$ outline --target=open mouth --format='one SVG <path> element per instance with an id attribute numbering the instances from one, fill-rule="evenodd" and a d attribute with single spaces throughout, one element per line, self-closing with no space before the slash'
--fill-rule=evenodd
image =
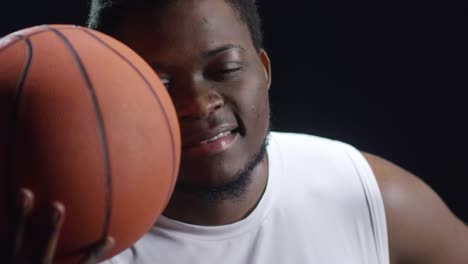
<path id="1" fill-rule="evenodd" d="M 219 134 L 215 136 L 214 137 L 204 141 L 200 142 L 200 144 L 203 144 L 210 143 L 218 139 L 232 134 L 234 132 L 232 131 L 225 131 L 227 132 L 222 132 Z"/>
<path id="2" fill-rule="evenodd" d="M 184 147 L 183 150 L 184 152 L 199 155 L 211 155 L 220 153 L 226 150 L 231 147 L 238 137 L 239 134 L 236 128 L 235 130 L 221 132 L 214 136 L 208 139 L 202 141 L 198 143 L 189 145 Z"/>

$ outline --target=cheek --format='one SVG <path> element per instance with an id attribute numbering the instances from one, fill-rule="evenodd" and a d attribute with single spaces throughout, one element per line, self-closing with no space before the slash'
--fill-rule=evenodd
<path id="1" fill-rule="evenodd" d="M 252 99 L 256 99 L 257 100 L 252 100 L 251 99 L 250 104 L 246 105 L 248 112 L 246 113 L 251 120 L 251 122 L 254 122 L 254 126 L 259 128 L 263 128 L 268 125 L 270 112 L 269 109 L 269 105 L 268 94 L 264 92 L 259 91 L 255 96 L 256 97 L 252 96 Z"/>
<path id="2" fill-rule="evenodd" d="M 269 125 L 269 117 L 270 113 L 267 83 L 261 79 L 257 78 L 250 78 L 239 86 L 238 91 L 235 96 L 236 100 L 235 104 L 236 104 L 239 116 L 245 127 L 247 132 L 259 134 L 259 137 L 263 137 Z"/>

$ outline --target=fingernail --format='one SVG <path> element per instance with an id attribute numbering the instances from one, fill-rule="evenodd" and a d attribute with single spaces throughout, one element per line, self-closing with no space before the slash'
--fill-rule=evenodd
<path id="1" fill-rule="evenodd" d="M 59 202 L 54 202 L 53 204 L 53 208 L 52 219 L 55 224 L 57 224 L 60 220 L 64 212 L 64 206 Z"/>
<path id="2" fill-rule="evenodd" d="M 18 202 L 20 207 L 25 209 L 29 209 L 32 208 L 33 194 L 30 190 L 23 188 L 22 187 L 19 191 L 18 196 Z"/>
<path id="3" fill-rule="evenodd" d="M 113 247 L 115 243 L 115 239 L 111 236 L 108 236 L 107 239 L 107 245 L 111 247 Z"/>

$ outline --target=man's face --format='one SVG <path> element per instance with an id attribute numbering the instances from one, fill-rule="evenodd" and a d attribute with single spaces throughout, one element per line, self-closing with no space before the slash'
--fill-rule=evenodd
<path id="1" fill-rule="evenodd" d="M 263 51 L 259 53 L 253 46 L 247 26 L 242 22 L 233 8 L 226 1 L 212 0 L 191 1 L 179 1 L 172 6 L 162 9 L 148 9 L 128 15 L 119 27 L 116 36 L 142 56 L 155 70 L 166 85 L 174 103 L 179 118 L 183 146 L 179 179 L 179 183 L 207 187 L 215 187 L 234 181 L 236 176 L 243 171 L 259 151 L 264 141 L 269 125 L 269 103 L 268 99 L 269 77 L 268 59 Z"/>

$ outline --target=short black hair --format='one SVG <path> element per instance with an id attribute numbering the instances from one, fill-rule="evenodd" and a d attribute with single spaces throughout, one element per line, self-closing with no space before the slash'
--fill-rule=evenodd
<path id="1" fill-rule="evenodd" d="M 146 7 L 163 8 L 180 0 L 91 0 L 90 5 L 90 9 L 88 17 L 88 27 L 110 35 L 113 35 L 115 27 L 119 20 L 129 12 L 139 8 L 148 8 Z M 256 0 L 224 0 L 232 6 L 237 11 L 242 22 L 246 24 L 249 30 L 253 44 L 258 51 L 263 45 L 263 33 L 261 29 L 261 21 Z"/>

